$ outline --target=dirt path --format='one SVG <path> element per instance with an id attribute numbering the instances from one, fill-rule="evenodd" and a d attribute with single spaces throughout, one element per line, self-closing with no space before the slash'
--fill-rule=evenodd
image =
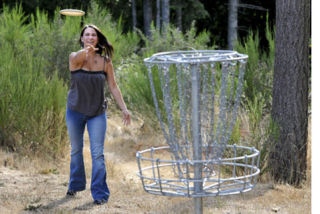
<path id="1" fill-rule="evenodd" d="M 110 188 L 111 194 L 108 204 L 100 206 L 93 205 L 89 187 L 90 182 L 91 162 L 88 139 L 86 134 L 84 154 L 87 177 L 87 189 L 77 194 L 75 198 L 69 198 L 65 197 L 68 181 L 69 156 L 55 164 L 38 161 L 21 160 L 17 163 L 14 155 L 0 151 L 0 214 L 14 213 L 54 213 L 61 214 L 74 213 L 97 214 L 101 213 L 120 214 L 142 213 L 151 214 L 178 214 L 193 213 L 193 199 L 156 196 L 144 192 L 140 181 L 136 175 L 137 167 L 135 156 L 135 151 L 163 144 L 161 137 L 154 134 L 152 130 L 144 125 L 142 120 L 134 119 L 131 128 L 123 128 L 121 124 L 121 117 L 109 115 L 108 126 L 108 135 L 105 149 L 108 175 L 108 184 Z M 271 213 L 292 214 L 311 213 L 311 193 L 310 184 L 300 189 L 285 185 L 273 185 L 269 183 L 259 184 L 253 191 L 240 195 L 208 198 L 204 199 L 204 214 L 210 214 L 256 214 Z"/>

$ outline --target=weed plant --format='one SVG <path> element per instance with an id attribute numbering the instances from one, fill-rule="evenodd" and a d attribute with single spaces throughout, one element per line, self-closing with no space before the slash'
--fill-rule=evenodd
<path id="1" fill-rule="evenodd" d="M 258 149 L 261 153 L 261 163 L 265 163 L 267 162 L 268 155 L 270 146 L 267 144 L 270 134 L 272 134 L 271 130 L 275 129 L 272 123 L 270 115 L 272 100 L 272 87 L 273 77 L 274 55 L 275 51 L 274 44 L 274 33 L 269 25 L 267 20 L 266 31 L 266 36 L 269 46 L 269 52 L 261 52 L 259 45 L 259 38 L 258 34 L 250 33 L 243 43 L 237 43 L 236 48 L 238 52 L 247 54 L 249 56 L 244 81 L 244 96 L 242 99 L 242 110 L 240 114 L 242 114 L 242 118 L 247 118 L 242 121 L 242 126 L 248 128 L 248 134 L 245 138 L 245 143 Z M 266 164 L 262 164 L 262 174 L 267 168 Z"/>
<path id="2" fill-rule="evenodd" d="M 67 138 L 64 117 L 67 88 L 63 81 L 59 77 L 57 71 L 49 71 L 49 61 L 45 52 L 41 53 L 43 45 L 48 38 L 44 37 L 40 40 L 34 28 L 33 23 L 29 24 L 25 23 L 26 19 L 20 6 L 10 10 L 5 6 L 0 18 L 0 52 L 1 56 L 0 61 L 1 66 L 0 71 L 0 141 L 1 145 L 13 151 L 17 151 L 25 155 L 29 155 L 33 154 L 45 157 L 57 157 L 64 153 L 66 138 Z M 43 19 L 44 16 L 39 13 L 39 17 Z"/>

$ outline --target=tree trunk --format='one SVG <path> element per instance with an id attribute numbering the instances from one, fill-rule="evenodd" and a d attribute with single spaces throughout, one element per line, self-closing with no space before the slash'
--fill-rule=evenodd
<path id="1" fill-rule="evenodd" d="M 274 137 L 274 145 L 270 152 L 270 161 L 271 173 L 275 181 L 285 182 L 294 185 L 299 186 L 306 177 L 306 165 L 308 122 L 308 96 L 310 72 L 309 43 L 311 26 L 310 9 L 311 5 L 310 0 L 276 0 L 276 23 L 275 46 L 275 61 L 273 87 L 272 115 L 273 121 L 277 126 L 277 133 Z"/>
<path id="2" fill-rule="evenodd" d="M 152 0 L 144 0 L 143 3 L 144 20 L 144 31 L 146 36 L 149 37 L 151 36 L 150 25 L 151 27 L 152 17 Z"/>
<path id="3" fill-rule="evenodd" d="M 176 25 L 178 29 L 182 31 L 182 5 L 181 0 L 176 0 Z"/>
<path id="4" fill-rule="evenodd" d="M 229 0 L 229 5 L 228 24 L 228 47 L 231 51 L 232 50 L 235 42 L 236 42 L 237 38 L 238 17 L 238 8 L 239 0 Z"/>
<path id="5" fill-rule="evenodd" d="M 166 28 L 168 27 L 170 20 L 170 0 L 162 0 L 162 26 L 163 32 L 166 32 Z"/>
<path id="6" fill-rule="evenodd" d="M 136 29 L 137 23 L 136 8 L 135 4 L 135 0 L 131 0 L 132 4 L 131 2 L 132 12 L 132 17 L 133 31 L 137 30 Z"/>
<path id="7" fill-rule="evenodd" d="M 161 24 L 161 9 L 160 4 L 161 0 L 157 0 L 156 3 L 156 12 L 157 10 L 156 19 L 156 27 L 160 32 Z"/>

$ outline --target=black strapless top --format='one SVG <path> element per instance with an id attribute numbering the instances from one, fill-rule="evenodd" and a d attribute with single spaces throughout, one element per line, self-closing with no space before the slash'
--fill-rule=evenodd
<path id="1" fill-rule="evenodd" d="M 67 105 L 71 110 L 79 112 L 88 116 L 96 116 L 101 114 L 106 111 L 107 105 L 105 95 L 105 91 L 106 73 L 103 71 L 88 71 L 81 69 L 76 70 L 71 72 L 70 88 L 68 94 L 67 101 Z"/>

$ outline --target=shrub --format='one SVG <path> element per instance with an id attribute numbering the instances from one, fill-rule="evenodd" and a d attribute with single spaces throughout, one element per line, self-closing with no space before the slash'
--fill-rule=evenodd
<path id="1" fill-rule="evenodd" d="M 1 39 L 0 52 L 1 56 L 0 61 L 1 66 L 0 71 L 0 144 L 5 147 L 26 155 L 33 153 L 47 157 L 53 157 L 60 156 L 64 151 L 66 139 L 66 130 L 64 118 L 65 104 L 67 89 L 63 81 L 59 79 L 56 71 L 52 73 L 49 78 L 46 74 L 48 63 L 45 58 L 39 56 L 41 46 L 35 48 L 33 39 L 32 26 L 24 23 L 26 19 L 23 14 L 21 8 L 17 7 L 11 11 L 5 7 L 0 19 L 0 35 Z M 41 41 L 38 40 L 40 45 Z"/>
<path id="2" fill-rule="evenodd" d="M 268 139 L 274 128 L 271 121 L 270 116 L 272 97 L 273 68 L 274 64 L 274 35 L 267 21 L 266 35 L 269 45 L 269 49 L 268 53 L 260 51 L 259 44 L 259 38 L 257 34 L 255 35 L 251 31 L 243 44 L 239 43 L 236 46 L 237 51 L 241 53 L 248 54 L 249 58 L 248 59 L 247 67 L 244 79 L 244 96 L 242 100 L 242 114 L 247 118 L 246 125 L 249 130 L 249 136 L 245 139 L 245 143 L 258 149 L 261 153 L 261 159 L 262 175 L 265 171 L 270 145 L 268 145 Z"/>

